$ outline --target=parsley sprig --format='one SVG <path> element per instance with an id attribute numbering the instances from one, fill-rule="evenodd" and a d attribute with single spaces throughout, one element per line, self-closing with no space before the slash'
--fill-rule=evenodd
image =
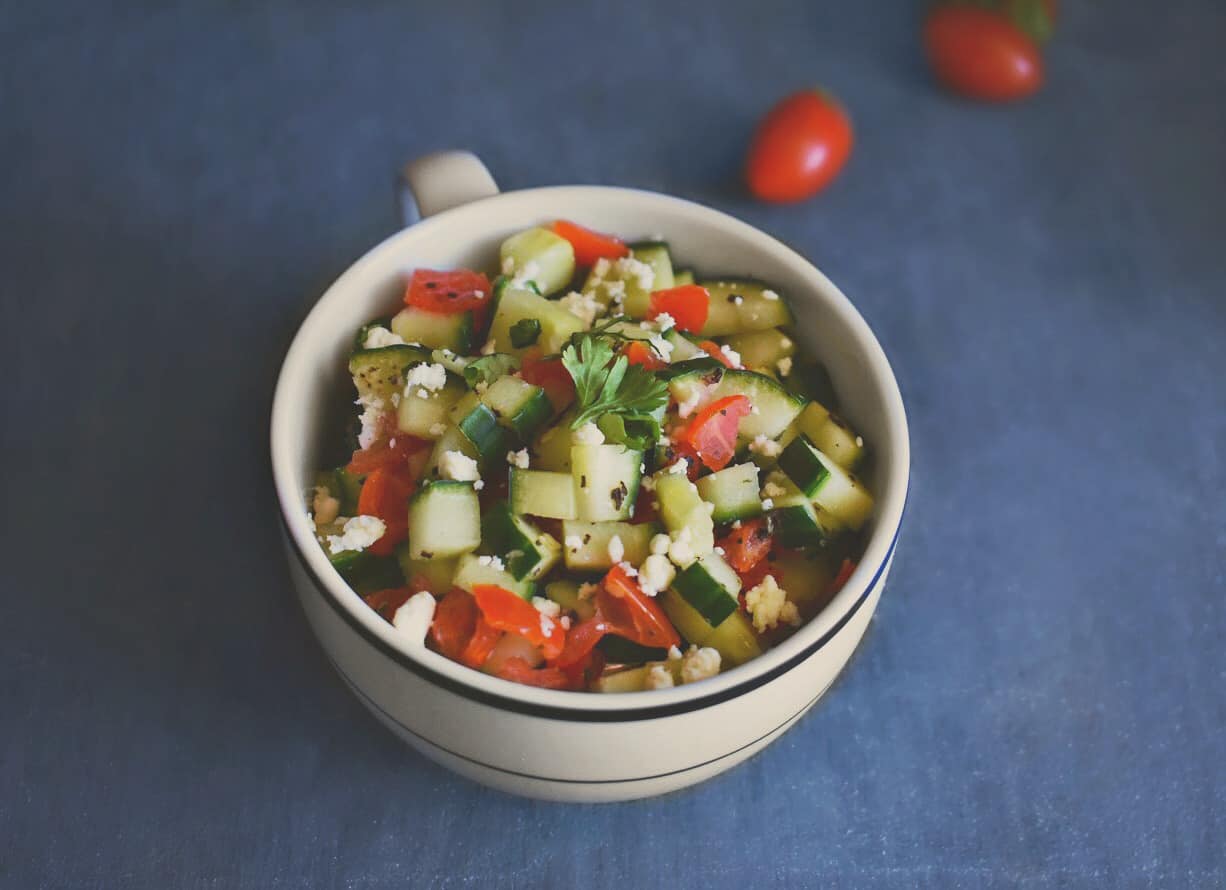
<path id="1" fill-rule="evenodd" d="M 577 410 L 570 427 L 577 428 L 591 422 L 595 422 L 609 440 L 640 451 L 658 438 L 660 430 L 659 421 L 652 413 L 668 403 L 668 390 L 666 384 L 639 365 L 630 365 L 624 355 L 615 355 L 610 338 L 599 333 L 577 334 L 562 352 L 562 363 L 575 382 Z"/>

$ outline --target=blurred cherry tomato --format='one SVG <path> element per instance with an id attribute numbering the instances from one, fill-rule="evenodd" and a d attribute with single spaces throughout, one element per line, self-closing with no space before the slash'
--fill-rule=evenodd
<path id="1" fill-rule="evenodd" d="M 1043 63 L 1035 43 L 1011 21 L 998 13 L 968 5 L 950 4 L 937 6 L 929 13 L 924 25 L 923 37 L 928 59 L 938 79 L 952 91 L 971 98 L 1000 102 L 1017 100 L 1033 94 L 1043 83 Z"/>
<path id="2" fill-rule="evenodd" d="M 799 91 L 784 99 L 769 112 L 758 127 L 748 153 L 745 175 L 751 192 L 760 199 L 773 202 L 794 202 L 810 197 L 830 183 L 845 165 L 853 147 L 853 134 L 850 120 L 844 109 L 831 95 L 817 89 Z"/>

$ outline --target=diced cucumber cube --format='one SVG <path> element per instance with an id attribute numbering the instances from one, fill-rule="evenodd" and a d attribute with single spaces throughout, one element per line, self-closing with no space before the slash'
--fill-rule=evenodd
<path id="1" fill-rule="evenodd" d="M 623 522 L 588 522 L 573 520 L 563 522 L 563 553 L 566 566 L 571 570 L 584 571 L 604 570 L 612 567 L 613 561 L 608 547 L 613 538 L 617 537 L 621 543 L 624 561 L 636 566 L 642 563 L 650 553 L 650 539 L 661 530 L 655 523 L 634 524 Z"/>
<path id="2" fill-rule="evenodd" d="M 690 565 L 678 573 L 671 587 L 713 627 L 717 627 L 739 608 L 738 596 L 741 586 L 739 576 L 717 553 L 711 552 L 703 555 Z"/>
<path id="3" fill-rule="evenodd" d="M 573 278 L 575 270 L 574 250 L 570 242 L 548 229 L 535 227 L 513 235 L 503 242 L 500 249 L 500 256 L 504 266 L 503 271 L 518 279 L 533 281 L 539 288 L 542 294 L 549 295 L 565 287 Z"/>
<path id="4" fill-rule="evenodd" d="M 412 307 L 407 307 L 393 317 L 391 324 L 393 332 L 409 343 L 416 343 L 434 349 L 448 349 L 455 353 L 462 355 L 469 353 L 473 347 L 474 323 L 472 312 L 464 312 L 449 314 L 430 312 Z"/>
<path id="5" fill-rule="evenodd" d="M 628 449 L 621 445 L 603 444 L 599 445 L 571 445 L 571 471 L 574 482 L 576 513 L 578 519 L 595 522 L 630 518 L 635 500 L 638 494 L 643 456 L 641 452 Z"/>
<path id="6" fill-rule="evenodd" d="M 701 499 L 715 506 L 711 517 L 714 522 L 723 523 L 759 515 L 762 511 L 758 467 L 751 462 L 731 466 L 699 479 L 695 485 Z"/>
<path id="7" fill-rule="evenodd" d="M 774 291 L 760 283 L 743 281 L 712 281 L 700 283 L 708 290 L 710 297 L 708 316 L 701 333 L 703 337 L 727 336 L 749 331 L 762 330 L 788 325 L 792 320 L 786 301 Z M 776 294 L 772 300 L 768 294 Z"/>
<path id="8" fill-rule="evenodd" d="M 432 559 L 456 556 L 476 549 L 481 539 L 480 504 L 473 483 L 448 480 L 438 480 L 425 485 L 409 502 L 409 559 Z"/>
<path id="9" fill-rule="evenodd" d="M 712 551 L 714 546 L 714 525 L 711 511 L 701 497 L 695 485 L 683 474 L 670 472 L 666 470 L 655 474 L 655 493 L 660 506 L 660 516 L 667 529 L 675 535 L 688 528 L 690 535 L 690 545 L 696 555 L 701 555 Z"/>
<path id="10" fill-rule="evenodd" d="M 481 402 L 490 409 L 501 424 L 514 432 L 520 441 L 528 440 L 549 419 L 553 411 L 552 404 L 541 387 L 512 376 L 505 376 L 496 380 L 481 397 Z"/>
<path id="11" fill-rule="evenodd" d="M 527 289 L 504 285 L 501 289 L 489 334 L 489 339 L 498 351 L 521 356 L 524 350 L 512 346 L 511 327 L 525 319 L 534 319 L 541 325 L 541 332 L 535 346 L 547 354 L 559 353 L 573 334 L 584 330 L 584 322 L 556 301 L 546 299 Z"/>
<path id="12" fill-rule="evenodd" d="M 512 467 L 509 472 L 509 500 L 512 510 L 517 514 L 567 520 L 576 518 L 575 488 L 572 475 L 567 473 Z"/>
<path id="13" fill-rule="evenodd" d="M 529 600 L 536 592 L 536 583 L 529 578 L 517 579 L 490 557 L 466 553 L 457 562 L 453 585 L 471 593 L 476 585 L 494 585 L 509 591 L 525 600 Z"/>
<path id="14" fill-rule="evenodd" d="M 537 528 L 521 516 L 514 515 L 506 502 L 500 502 L 489 509 L 481 519 L 482 549 L 501 558 L 507 571 L 518 580 L 524 579 L 535 580 L 541 577 L 557 563 L 561 554 L 561 546 L 555 538 Z"/>

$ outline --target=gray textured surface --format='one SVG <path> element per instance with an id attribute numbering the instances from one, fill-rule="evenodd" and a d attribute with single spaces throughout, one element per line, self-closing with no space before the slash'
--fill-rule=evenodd
<path id="1" fill-rule="evenodd" d="M 930 89 L 916 49 L 917 11 L 904 4 L 778 3 L 760 11 L 724 0 L 683 18 L 633 3 L 595 12 L 569 4 L 520 3 L 498 13 L 480 4 L 193 4 L 103 11 L 108 4 L 5 5 L 0 32 L 4 401 L 4 606 L 0 637 L 0 882 L 9 887 L 538 886 L 1221 886 L 1226 880 L 1226 598 L 1223 500 L 1226 495 L 1226 210 L 1226 9 L 1208 0 L 1102 11 L 1071 1 L 1050 56 L 1050 87 L 1033 102 L 1006 110 L 963 105 Z M 506 188 L 565 182 L 615 183 L 665 190 L 724 208 L 798 246 L 849 293 L 878 332 L 904 386 L 914 437 L 913 491 L 891 585 L 854 667 L 812 716 L 754 761 L 694 791 L 655 801 L 593 809 L 534 804 L 486 792 L 425 763 L 376 725 L 330 674 L 292 600 L 279 548 L 266 459 L 266 413 L 277 363 L 297 320 L 324 286 L 393 224 L 390 174 L 405 158 L 446 145 L 476 149 Z M 817 202 L 776 209 L 746 201 L 735 182 L 748 127 L 778 94 L 819 80 L 852 108 L 860 142 L 844 177 Z"/>

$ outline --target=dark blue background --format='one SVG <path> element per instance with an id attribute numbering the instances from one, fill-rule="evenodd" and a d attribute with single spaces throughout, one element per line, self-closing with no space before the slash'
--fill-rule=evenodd
<path id="1" fill-rule="evenodd" d="M 3 612 L 0 623 L 0 880 L 8 887 L 589 886 L 1220 886 L 1226 879 L 1226 610 L 1224 500 L 1226 493 L 1226 7 L 1219 3 L 1065 4 L 1042 95 L 1011 109 L 967 105 L 931 88 L 917 48 L 918 8 L 903 3 L 709 3 L 684 16 L 643 4 L 512 3 L 502 10 L 457 0 L 444 4 L 229 3 L 133 6 L 6 3 L 0 22 L 3 317 Z M 908 517 L 889 589 L 853 668 L 811 716 L 760 757 L 707 785 L 665 799 L 605 807 L 548 806 L 488 792 L 426 763 L 374 723 L 331 674 L 293 601 L 280 551 L 266 455 L 267 413 L 276 366 L 299 317 L 332 278 L 393 227 L 392 173 L 405 158 L 451 145 L 477 150 L 505 189 L 579 181 L 663 189 L 723 208 L 798 246 L 846 290 L 879 334 L 905 392 L 915 459 Z M 742 195 L 736 176 L 751 123 L 782 93 L 818 81 L 840 94 L 856 119 L 858 149 L 833 189 L 801 207 L 763 207 Z"/>

